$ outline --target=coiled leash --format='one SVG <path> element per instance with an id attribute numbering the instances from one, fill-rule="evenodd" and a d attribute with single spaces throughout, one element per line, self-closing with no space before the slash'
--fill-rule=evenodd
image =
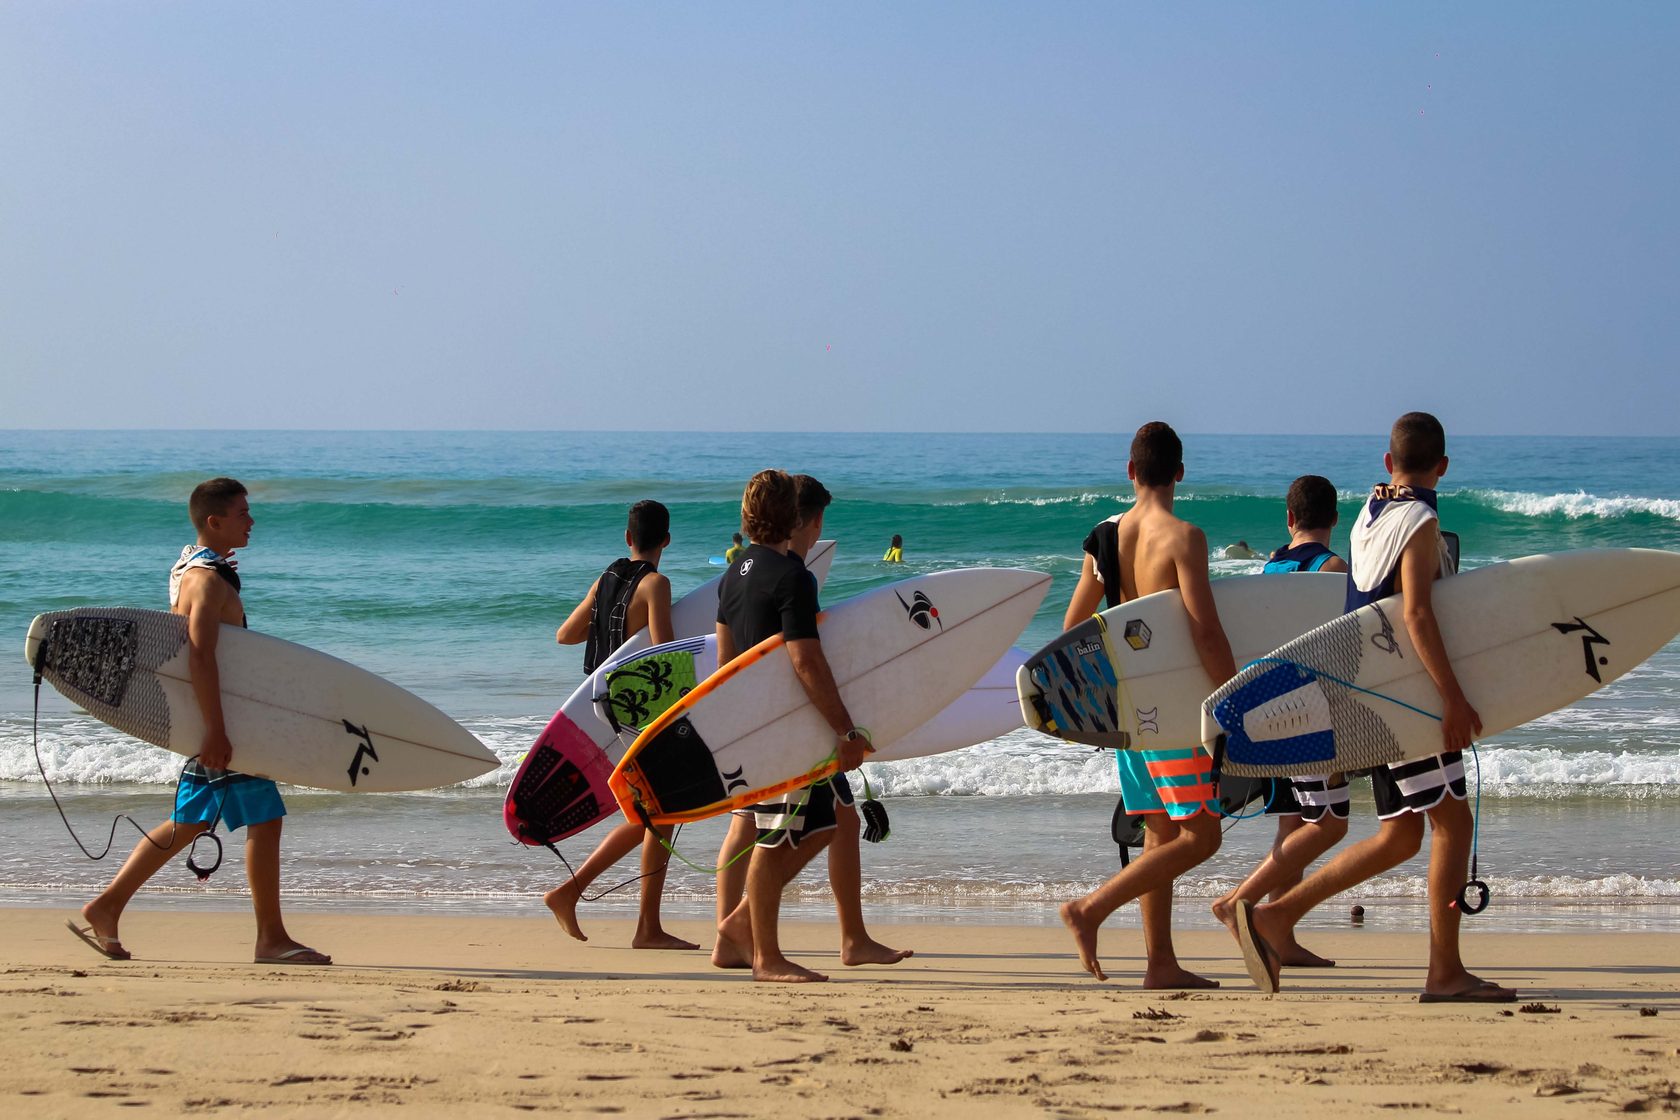
<path id="1" fill-rule="evenodd" d="M 116 832 L 120 822 L 127 821 L 141 834 L 142 838 L 160 850 L 167 851 L 173 848 L 179 822 L 171 815 L 171 831 L 169 844 L 159 844 L 142 825 L 127 814 L 114 814 L 105 847 L 96 855 L 81 840 L 68 818 L 47 774 L 39 750 L 39 701 L 48 643 L 42 641 L 37 649 L 32 667 L 33 681 L 32 747 L 38 771 L 63 824 L 82 853 L 93 862 L 101 861 L 109 855 L 114 845 Z M 210 828 L 194 839 L 188 850 L 187 866 L 203 883 L 221 866 L 223 853 L 220 840 L 214 832 L 220 821 L 226 797 L 225 785 Z M 194 855 L 197 843 L 208 837 L 215 846 L 215 860 L 206 868 L 196 864 Z M 176 782 L 175 799 L 177 804 L 187 767 L 193 763 L 194 757 L 184 761 Z"/>

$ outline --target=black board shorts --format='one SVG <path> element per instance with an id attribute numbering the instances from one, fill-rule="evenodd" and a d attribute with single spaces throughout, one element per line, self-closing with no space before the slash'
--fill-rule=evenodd
<path id="1" fill-rule="evenodd" d="M 836 802 L 850 807 L 854 802 L 854 796 L 847 775 L 838 772 L 830 778 L 793 792 L 778 800 L 752 806 L 751 810 L 758 828 L 757 846 L 776 847 L 785 844 L 796 847 L 807 838 L 835 829 L 837 825 Z"/>
<path id="2" fill-rule="evenodd" d="M 1409 812 L 1425 812 L 1437 806 L 1449 795 L 1460 801 L 1467 799 L 1467 791 L 1462 752 L 1454 751 L 1426 758 L 1410 760 L 1376 768 L 1371 773 L 1373 793 L 1379 819 L 1388 819 Z"/>
<path id="3" fill-rule="evenodd" d="M 1349 815 L 1349 795 L 1348 782 L 1345 776 L 1320 774 L 1264 779 L 1271 784 L 1266 793 L 1266 815 L 1299 816 L 1305 821 L 1314 823 L 1330 817 L 1346 820 Z"/>

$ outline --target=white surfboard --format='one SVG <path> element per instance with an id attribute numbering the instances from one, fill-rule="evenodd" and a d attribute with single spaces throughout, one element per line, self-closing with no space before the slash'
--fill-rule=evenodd
<path id="1" fill-rule="evenodd" d="M 293 784 L 342 791 L 380 792 L 429 789 L 462 781 L 495 769 L 498 758 L 449 716 L 386 679 L 319 651 L 238 627 L 222 625 L 216 656 L 234 770 Z M 58 691 L 102 721 L 147 742 L 186 756 L 198 754 L 205 728 L 191 684 L 186 622 L 182 615 L 130 608 L 80 608 L 39 615 L 30 625 L 24 655 Z"/>
<path id="2" fill-rule="evenodd" d="M 1069 630 L 1030 657 L 1017 676 L 1021 714 L 1026 726 L 1073 742 L 1118 749 L 1183 749 L 1201 743 L 1200 705 L 1212 686 L 1194 647 L 1180 592 L 1175 589 L 1146 596 L 1107 610 Z M 1242 576 L 1216 580 L 1211 585 L 1220 620 L 1238 666 L 1342 612 L 1347 575 L 1321 572 Z"/>
<path id="3" fill-rule="evenodd" d="M 672 605 L 671 614 L 673 640 L 715 632 L 721 578 L 720 574 L 690 591 Z M 835 539 L 824 539 L 816 542 L 805 559 L 806 568 L 816 579 L 819 589 L 825 584 L 834 559 Z M 652 646 L 649 636 L 645 628 L 628 638 L 611 656 L 616 658 Z"/>
<path id="4" fill-rule="evenodd" d="M 638 734 L 717 670 L 716 633 L 700 638 L 677 641 L 616 658 L 592 678 L 597 716 L 614 732 L 614 741 L 604 748 L 614 765 Z M 931 719 L 900 739 L 879 746 L 867 759 L 872 762 L 893 761 L 945 753 L 994 739 L 1022 727 L 1015 689 L 1015 674 L 1028 655 L 1013 647 L 973 685 Z"/>
<path id="5" fill-rule="evenodd" d="M 603 679 L 640 654 L 656 647 L 665 654 L 648 664 L 674 669 L 683 679 L 702 680 L 716 668 L 715 637 L 720 575 L 687 593 L 672 605 L 673 643 L 651 648 L 646 627 L 631 636 L 567 698 L 526 754 L 504 799 L 504 822 L 513 838 L 529 845 L 557 842 L 584 830 L 619 811 L 606 783 L 639 728 L 622 722 L 617 727 L 597 701 L 607 687 Z M 807 567 L 822 588 L 834 559 L 835 540 L 816 541 L 807 559 Z M 633 695 L 626 692 L 625 703 L 634 703 Z M 677 697 L 668 696 L 664 707 Z"/>
<path id="6" fill-rule="evenodd" d="M 1433 608 L 1457 679 L 1482 720 L 1484 735 L 1497 734 L 1581 699 L 1640 664 L 1680 632 L 1680 554 L 1647 549 L 1599 549 L 1527 557 L 1446 578 L 1432 587 Z M 1442 753 L 1441 733 L 1439 695 L 1416 655 L 1402 616 L 1403 598 L 1394 596 L 1345 615 L 1274 650 L 1208 696 L 1203 711 L 1203 740 L 1212 750 L 1223 736 L 1223 770 L 1242 777 L 1354 770 Z"/>
<path id="7" fill-rule="evenodd" d="M 611 776 L 612 792 L 631 820 L 645 814 L 657 824 L 697 820 L 788 792 L 834 772 L 835 733 L 810 702 L 779 634 L 744 652 L 681 699 L 644 730 Z M 942 572 L 901 581 L 842 602 L 818 618 L 823 649 L 846 707 L 883 749 L 916 729 L 966 691 L 992 667 L 1024 629 L 1049 588 L 1049 575 L 1016 569 L 982 568 Z"/>
<path id="8" fill-rule="evenodd" d="M 896 741 L 882 745 L 867 757 L 869 762 L 888 762 L 941 754 L 994 740 L 1023 727 L 1016 691 L 1016 674 L 1029 655 L 1019 647 L 1012 647 L 977 682 L 931 720 Z"/>

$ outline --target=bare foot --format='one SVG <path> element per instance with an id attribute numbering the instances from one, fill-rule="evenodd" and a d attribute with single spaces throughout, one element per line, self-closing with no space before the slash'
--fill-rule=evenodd
<path id="1" fill-rule="evenodd" d="M 892 948 L 867 937 L 843 946 L 841 956 L 842 963 L 847 966 L 874 965 L 891 965 L 913 956 L 913 950 L 901 950 Z"/>
<path id="2" fill-rule="evenodd" d="M 1220 987 L 1219 981 L 1210 979 L 1191 972 L 1174 963 L 1170 965 L 1159 967 L 1152 965 L 1146 968 L 1142 984 L 1143 988 L 1153 990 L 1196 990 L 1215 989 Z"/>
<path id="3" fill-rule="evenodd" d="M 756 982 L 792 983 L 826 982 L 828 977 L 781 957 L 781 958 L 753 962 L 753 977 Z"/>
<path id="4" fill-rule="evenodd" d="M 698 944 L 678 937 L 660 928 L 655 928 L 652 932 L 644 933 L 638 930 L 631 943 L 633 948 L 659 950 L 693 950 L 699 948 Z"/>
<path id="5" fill-rule="evenodd" d="M 1076 902 L 1062 903 L 1059 909 L 1060 916 L 1074 938 L 1082 967 L 1099 981 L 1106 981 L 1107 977 L 1101 968 L 1096 956 L 1097 942 L 1097 931 L 1079 911 Z"/>
<path id="6" fill-rule="evenodd" d="M 752 942 L 750 918 L 741 907 L 736 909 L 717 928 L 717 939 L 711 959 L 714 966 L 725 969 L 743 969 L 752 967 Z"/>
<path id="7" fill-rule="evenodd" d="M 552 911 L 563 930 L 571 937 L 581 942 L 588 941 L 577 920 L 576 911 L 582 888 L 573 886 L 573 879 L 544 894 L 544 903 Z"/>
<path id="8" fill-rule="evenodd" d="M 1274 948 L 1277 952 L 1284 967 L 1308 968 L 1330 968 L 1336 965 L 1335 961 L 1321 956 L 1305 948 L 1291 938 L 1286 944 L 1280 945 L 1274 944 Z"/>

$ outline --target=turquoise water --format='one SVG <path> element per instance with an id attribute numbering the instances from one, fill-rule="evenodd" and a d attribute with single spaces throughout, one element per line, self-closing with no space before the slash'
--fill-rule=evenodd
<path id="1" fill-rule="evenodd" d="M 969 565 L 1019 565 L 1052 573 L 1054 588 L 1020 644 L 1031 648 L 1054 636 L 1078 569 L 1079 543 L 1095 521 L 1123 508 L 1127 436 L 522 433 L 7 432 L 0 441 L 0 630 L 17 640 L 38 611 L 89 603 L 162 606 L 166 568 L 190 537 L 184 496 L 203 477 L 226 472 L 250 485 L 257 529 L 240 558 L 253 626 L 355 660 L 440 704 L 513 762 L 582 676 L 579 651 L 555 646 L 553 629 L 621 545 L 625 507 L 646 496 L 671 506 L 673 543 L 662 566 L 679 593 L 717 574 L 709 562 L 736 528 L 741 482 L 769 464 L 820 476 L 836 496 L 825 531 L 840 541 L 826 603 L 917 571 Z M 1498 841 L 1522 871 L 1513 888 L 1529 897 L 1579 900 L 1680 898 L 1673 861 L 1659 850 L 1620 844 L 1630 803 L 1670 828 L 1680 800 L 1680 652 L 1673 644 L 1640 670 L 1583 703 L 1484 745 L 1484 795 L 1502 804 Z M 1109 869 L 1102 795 L 1114 785 L 1111 759 L 1024 733 L 970 751 L 871 770 L 897 801 L 962 797 L 908 810 L 926 820 L 927 841 L 871 850 L 868 864 L 883 906 L 903 908 L 981 900 L 1028 905 L 1041 885 L 1093 882 Z M 1680 439 L 1480 438 L 1454 439 L 1440 507 L 1444 523 L 1461 534 L 1467 567 L 1541 551 L 1609 544 L 1680 549 Z M 1282 495 L 1292 477 L 1310 470 L 1336 482 L 1348 517 L 1380 473 L 1383 436 L 1348 437 L 1188 436 L 1180 512 L 1203 527 L 1216 550 L 1243 538 L 1264 551 L 1284 539 Z M 42 754 L 86 832 L 108 817 L 114 799 L 147 819 L 163 814 L 179 759 L 127 741 L 48 694 L 42 705 Z M 11 818 L 39 823 L 30 846 L 54 852 L 52 879 L 31 850 L 0 864 L 0 891 L 78 890 L 108 874 L 108 865 L 78 864 L 43 794 L 30 744 L 28 667 L 17 656 L 0 674 L 0 792 Z M 529 851 L 504 850 L 494 828 L 460 831 L 447 866 L 404 869 L 388 887 L 458 906 L 522 891 L 496 860 L 526 860 L 533 882 L 549 875 Z M 1067 826 L 1029 881 L 940 864 L 941 841 L 1055 800 Z M 333 814 L 371 850 L 409 827 L 427 799 L 295 797 L 293 837 Z M 356 898 L 356 861 L 324 856 L 295 865 L 290 880 L 323 898 Z M 506 769 L 448 797 L 452 811 L 494 819 Z M 1565 813 L 1578 842 L 1555 858 L 1556 835 L 1525 824 L 1524 806 Z M 892 533 L 904 534 L 907 569 L 877 562 Z M 1397 898 L 1416 895 L 1415 869 L 1386 881 Z M 1257 571 L 1256 562 L 1215 561 L 1216 576 Z M 1208 890 L 1237 869 L 1223 866 L 1185 889 Z"/>

